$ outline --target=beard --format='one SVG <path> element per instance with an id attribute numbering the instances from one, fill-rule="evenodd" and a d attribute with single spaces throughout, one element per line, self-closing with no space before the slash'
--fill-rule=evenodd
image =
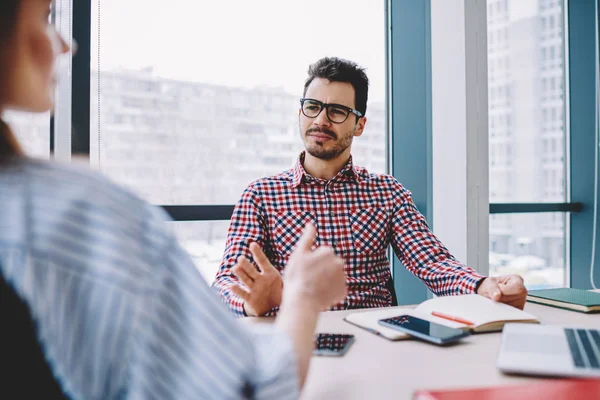
<path id="1" fill-rule="evenodd" d="M 313 157 L 326 161 L 334 159 L 341 155 L 345 150 L 349 148 L 353 140 L 353 132 L 349 131 L 340 138 L 332 131 L 327 129 L 309 128 L 304 134 L 304 140 L 306 151 Z M 307 139 L 308 134 L 313 132 L 318 132 L 332 137 L 335 141 L 332 145 L 326 146 L 326 144 L 317 142 L 315 143 L 309 143 Z"/>

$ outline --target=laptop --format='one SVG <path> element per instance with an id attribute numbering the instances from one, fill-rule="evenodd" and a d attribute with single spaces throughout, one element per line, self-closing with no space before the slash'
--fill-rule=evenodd
<path id="1" fill-rule="evenodd" d="M 557 326 L 524 324 L 506 324 L 503 330 L 502 339 L 497 361 L 497 367 L 503 372 L 513 374 L 522 374 L 579 377 L 600 377 L 600 330 L 585 328 L 573 328 Z"/>

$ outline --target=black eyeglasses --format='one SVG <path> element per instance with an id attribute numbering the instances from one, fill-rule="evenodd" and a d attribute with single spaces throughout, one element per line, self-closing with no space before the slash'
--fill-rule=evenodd
<path id="1" fill-rule="evenodd" d="M 362 113 L 343 105 L 337 104 L 328 104 L 314 99 L 306 98 L 300 99 L 302 113 L 307 117 L 311 118 L 315 118 L 320 114 L 323 109 L 327 109 L 326 114 L 329 120 L 333 123 L 340 124 L 346 121 L 350 114 L 351 113 L 357 116 L 357 119 L 363 117 Z"/>

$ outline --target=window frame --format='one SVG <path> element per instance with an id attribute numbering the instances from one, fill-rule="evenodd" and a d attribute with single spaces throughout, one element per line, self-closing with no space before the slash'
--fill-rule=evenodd
<path id="1" fill-rule="evenodd" d="M 593 110 L 589 104 L 594 104 L 592 86 L 588 84 L 592 79 L 589 53 L 595 49 L 589 45 L 590 39 L 589 25 L 593 17 L 593 2 L 589 0 L 585 6 L 577 1 L 565 0 L 565 71 L 567 139 L 566 150 L 567 201 L 560 203 L 489 203 L 489 214 L 540 213 L 568 213 L 570 223 L 565 229 L 565 249 L 567 258 L 568 287 L 589 288 L 589 257 L 591 250 L 590 230 L 593 198 L 590 188 L 590 170 L 593 176 L 593 158 L 589 156 L 590 144 L 589 137 L 593 130 Z M 393 121 L 413 121 L 427 141 L 431 140 L 431 97 L 415 98 L 414 94 L 431 89 L 431 0 L 421 2 L 388 0 L 388 12 L 393 31 L 388 25 L 387 30 L 392 42 L 391 50 L 402 62 L 398 64 L 390 63 L 390 81 L 403 80 L 403 88 L 392 84 L 390 97 L 396 100 L 389 104 L 390 113 Z M 403 144 L 393 146 L 391 156 L 394 174 L 411 189 L 415 202 L 428 221 L 433 221 L 431 196 L 433 191 L 430 175 L 431 144 L 407 139 L 406 130 L 402 135 L 394 134 L 392 140 Z M 393 257 L 393 272 L 399 304 L 408 304 L 421 302 L 431 295 L 422 283 L 409 276 L 405 280 L 406 272 L 398 259 Z M 406 77 L 407 70 L 403 64 L 416 58 L 425 64 L 426 74 Z M 584 29 L 578 26 L 575 39 L 573 30 L 580 22 L 575 18 L 587 15 L 587 29 L 588 39 L 585 45 L 581 44 Z M 586 121 L 584 126 L 574 126 L 570 113 L 584 102 L 589 102 L 585 112 L 578 107 L 578 118 Z M 403 97 L 410 97 L 419 109 L 409 111 L 402 102 Z M 574 87 L 568 84 L 574 77 L 578 77 L 580 83 Z M 402 122 L 392 128 L 394 132 L 399 132 L 398 126 L 405 127 L 407 122 Z M 586 168 L 587 174 L 572 174 L 581 168 Z M 581 64 L 588 55 L 587 71 Z M 573 43 L 579 43 L 579 48 L 568 50 Z M 406 156 L 410 161 L 417 157 L 421 162 L 406 162 Z M 570 9 L 574 6 L 578 7 L 576 14 Z M 588 88 L 581 87 L 587 79 Z M 580 152 L 587 147 L 588 155 Z M 571 101 L 575 95 L 578 101 Z M 573 57 L 574 50 L 578 58 Z M 413 30 L 407 32 L 408 26 Z"/>
<path id="2" fill-rule="evenodd" d="M 387 90 L 386 94 L 387 110 L 386 124 L 387 162 L 388 170 L 410 189 L 416 204 L 426 218 L 431 219 L 433 206 L 431 167 L 432 163 L 431 126 L 431 0 L 416 2 L 412 0 L 385 1 L 385 25 Z M 589 256 L 591 252 L 591 219 L 593 196 L 590 183 L 593 178 L 593 155 L 588 141 L 593 133 L 594 101 L 593 87 L 585 84 L 594 76 L 589 53 L 595 49 L 589 30 L 594 28 L 594 1 L 564 0 L 565 29 L 566 107 L 566 121 L 569 141 L 566 145 L 568 171 L 567 192 L 570 200 L 563 203 L 494 203 L 489 205 L 489 214 L 556 212 L 568 212 L 570 223 L 566 233 L 571 287 L 589 288 Z M 73 4 L 73 35 L 79 46 L 77 57 L 73 57 L 71 116 L 72 130 L 71 154 L 89 158 L 90 153 L 91 29 L 91 1 L 78 1 Z M 175 221 L 204 221 L 229 220 L 233 211 L 234 205 L 161 205 Z M 399 304 L 412 304 L 423 300 L 430 295 L 422 283 L 405 270 L 398 260 L 393 256 L 392 267 Z M 54 147 L 54 126 L 50 124 L 51 151 Z"/>

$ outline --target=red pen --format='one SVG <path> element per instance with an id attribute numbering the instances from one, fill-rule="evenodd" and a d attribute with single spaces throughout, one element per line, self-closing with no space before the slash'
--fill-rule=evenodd
<path id="1" fill-rule="evenodd" d="M 473 322 L 457 317 L 433 311 L 432 310 L 431 314 L 438 317 L 452 321 L 458 322 L 469 326 L 473 326 L 474 324 Z"/>

